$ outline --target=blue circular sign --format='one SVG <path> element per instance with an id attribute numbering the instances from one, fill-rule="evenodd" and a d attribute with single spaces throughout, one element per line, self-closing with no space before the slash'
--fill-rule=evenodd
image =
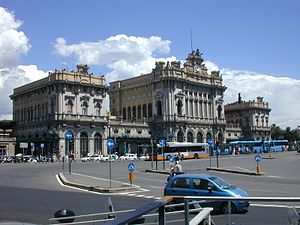
<path id="1" fill-rule="evenodd" d="M 257 155 L 254 157 L 256 162 L 260 162 L 261 160 L 261 156 L 259 155 Z"/>
<path id="2" fill-rule="evenodd" d="M 160 146 L 165 147 L 166 141 L 164 139 L 160 139 L 159 142 Z"/>
<path id="3" fill-rule="evenodd" d="M 42 148 L 44 148 L 45 144 L 44 146 L 44 143 L 41 143 L 40 146 Z"/>
<path id="4" fill-rule="evenodd" d="M 65 136 L 67 140 L 69 140 L 73 139 L 73 135 L 72 132 L 66 132 L 66 135 Z"/>
<path id="5" fill-rule="evenodd" d="M 129 172 L 133 172 L 135 169 L 135 164 L 133 163 L 129 163 L 128 166 L 128 170 Z"/>
<path id="6" fill-rule="evenodd" d="M 113 139 L 108 139 L 107 142 L 107 147 L 110 151 L 111 150 L 113 149 L 115 144 Z"/>
<path id="7" fill-rule="evenodd" d="M 208 144 L 210 145 L 214 144 L 213 143 L 212 139 L 208 139 Z"/>

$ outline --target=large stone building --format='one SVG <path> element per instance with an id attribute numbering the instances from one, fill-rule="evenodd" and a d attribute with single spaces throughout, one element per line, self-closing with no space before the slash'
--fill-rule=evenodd
<path id="1" fill-rule="evenodd" d="M 85 156 L 89 153 L 101 152 L 106 154 L 106 141 L 109 136 L 122 140 L 128 148 L 126 140 L 132 137 L 137 137 L 145 133 L 149 136 L 148 127 L 143 124 L 133 124 L 131 123 L 126 126 L 126 122 L 117 120 L 106 112 L 104 101 L 107 93 L 107 89 L 104 76 L 95 76 L 91 73 L 89 73 L 87 65 L 78 65 L 76 71 L 56 70 L 45 78 L 14 89 L 11 99 L 13 100 L 13 119 L 15 123 L 14 131 L 14 135 L 17 139 L 17 151 L 22 152 L 21 147 L 22 143 L 29 143 L 29 147 L 25 149 L 25 153 L 38 155 L 53 154 L 57 153 L 63 156 L 71 151 L 75 153 L 76 157 L 81 157 Z"/>
<path id="2" fill-rule="evenodd" d="M 156 66 L 151 73 L 124 80 L 112 82 L 109 89 L 110 111 L 113 116 L 120 117 L 124 120 L 142 122 L 149 124 L 153 137 L 158 139 L 163 138 L 168 141 L 189 142 L 207 142 L 208 139 L 213 139 L 220 143 L 224 143 L 225 123 L 223 100 L 223 95 L 226 88 L 223 84 L 219 71 L 214 71 L 209 73 L 203 62 L 202 54 L 197 50 L 189 54 L 183 67 L 179 61 L 169 62 L 156 62 Z"/>
<path id="3" fill-rule="evenodd" d="M 240 93 L 237 100 L 239 101 L 229 104 L 225 105 L 225 109 L 226 129 L 226 137 L 227 141 L 234 140 L 271 140 L 271 127 L 269 121 L 269 114 L 271 110 L 268 103 L 263 101 L 263 97 L 257 97 L 257 100 L 247 101 L 242 101 Z"/>

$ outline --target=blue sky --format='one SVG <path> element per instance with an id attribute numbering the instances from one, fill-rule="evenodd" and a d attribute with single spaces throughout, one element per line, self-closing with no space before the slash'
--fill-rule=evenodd
<path id="1" fill-rule="evenodd" d="M 191 49 L 190 30 L 192 34 L 192 49 L 200 48 L 208 67 L 220 69 L 223 75 L 224 83 L 228 88 L 224 95 L 227 103 L 237 100 L 237 92 L 241 92 L 243 99 L 247 101 L 252 100 L 259 96 L 263 96 L 265 101 L 269 102 L 272 109 L 271 118 L 277 125 L 296 127 L 299 123 L 300 116 L 291 113 L 300 110 L 300 104 L 295 97 L 300 91 L 299 73 L 300 69 L 300 1 L 294 0 L 253 0 L 249 1 L 231 0 L 224 1 L 220 0 L 201 1 L 157 0 L 146 1 L 140 0 L 107 1 L 89 0 L 68 1 L 64 0 L 46 0 L 42 1 L 34 0 L 19 1 L 15 0 L 3 0 L 0 5 L 5 10 L 0 17 L 6 24 L 12 23 L 13 25 L 6 29 L 0 27 L 0 47 L 7 50 L 9 56 L 0 60 L 0 94 L 10 95 L 15 85 L 20 85 L 42 77 L 49 71 L 66 67 L 71 70 L 78 63 L 89 63 L 94 74 L 106 74 L 108 81 L 134 76 L 151 71 L 156 60 L 184 60 Z M 0 109 L 0 118 L 7 118 L 11 113 L 11 107 L 6 109 Z M 7 18 L 6 14 L 12 15 L 13 19 L 7 21 L 1 18 Z M 284 111 L 288 106 L 294 110 Z M 11 83 L 12 77 L 18 81 Z M 20 23 L 14 25 L 12 20 Z M 5 32 L 11 29 L 15 32 Z"/>

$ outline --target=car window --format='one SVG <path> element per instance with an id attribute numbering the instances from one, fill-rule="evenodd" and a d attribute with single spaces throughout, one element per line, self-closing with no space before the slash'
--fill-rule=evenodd
<path id="1" fill-rule="evenodd" d="M 189 188 L 189 179 L 187 178 L 178 178 L 174 180 L 172 187 L 175 188 Z"/>
<path id="2" fill-rule="evenodd" d="M 196 178 L 192 180 L 193 184 L 193 188 L 195 189 L 204 190 L 208 190 L 209 185 L 213 191 L 214 189 L 215 191 L 215 187 L 211 182 L 207 181 L 209 180 Z"/>

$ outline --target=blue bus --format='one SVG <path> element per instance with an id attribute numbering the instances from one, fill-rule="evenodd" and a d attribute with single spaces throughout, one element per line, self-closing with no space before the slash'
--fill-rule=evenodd
<path id="1" fill-rule="evenodd" d="M 289 143 L 288 145 L 288 140 L 269 140 L 264 142 L 266 146 L 269 151 L 274 152 L 284 151 L 288 149 Z"/>
<path id="2" fill-rule="evenodd" d="M 232 141 L 228 143 L 229 152 L 233 154 L 242 154 L 259 153 L 266 152 L 265 145 L 264 147 L 264 142 L 260 141 L 256 140 L 258 141 L 250 140 L 252 141 Z"/>

